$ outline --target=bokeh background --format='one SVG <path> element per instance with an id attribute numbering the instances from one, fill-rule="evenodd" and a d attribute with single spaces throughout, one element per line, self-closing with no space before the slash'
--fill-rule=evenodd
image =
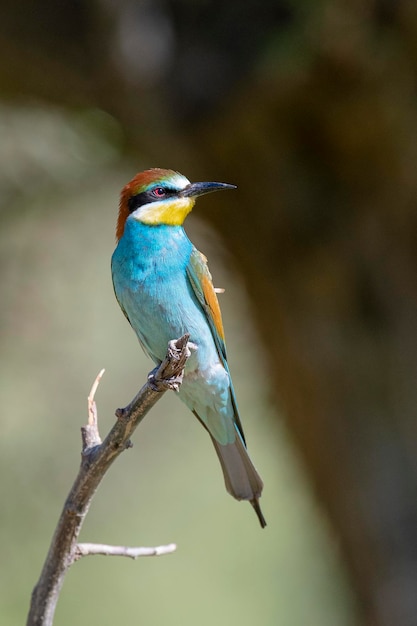
<path id="1" fill-rule="evenodd" d="M 262 504 L 269 526 L 262 532 L 248 504 L 235 502 L 226 494 L 215 454 L 205 432 L 173 394 L 166 394 L 135 434 L 134 445 L 111 469 L 93 503 L 82 533 L 82 540 L 131 545 L 179 544 L 175 555 L 137 561 L 93 556 L 74 565 L 66 579 L 57 610 L 56 625 L 97 624 L 317 626 L 412 626 L 417 624 L 417 466 L 416 462 L 417 350 L 417 5 L 409 0 L 264 0 L 122 0 L 2 1 L 0 20 L 0 254 L 1 301 L 0 542 L 0 623 L 22 625 L 63 502 L 78 469 L 81 425 L 86 422 L 86 396 L 99 369 L 107 368 L 97 396 L 102 434 L 111 427 L 115 408 L 130 401 L 151 368 L 113 297 L 110 272 L 119 189 L 139 170 L 154 166 L 177 169 L 193 180 L 218 180 L 238 184 L 238 191 L 202 198 L 187 222 L 188 235 L 208 255 L 216 286 L 227 289 L 221 297 L 231 365 L 250 451 L 265 483 Z"/>

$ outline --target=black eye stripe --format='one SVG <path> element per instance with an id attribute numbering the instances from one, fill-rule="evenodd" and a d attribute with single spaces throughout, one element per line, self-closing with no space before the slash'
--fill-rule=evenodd
<path id="1" fill-rule="evenodd" d="M 150 196 L 148 191 L 147 191 L 135 195 L 129 198 L 128 203 L 129 212 L 131 213 L 133 212 L 141 206 L 151 201 L 152 201 L 152 197 Z"/>
<path id="2" fill-rule="evenodd" d="M 129 198 L 128 205 L 129 213 L 131 213 L 138 209 L 139 207 L 152 202 L 157 202 L 162 199 L 162 196 L 160 197 L 155 196 L 152 192 L 155 187 L 148 190 L 135 195 Z M 165 194 L 164 198 L 175 196 L 178 192 L 178 190 L 163 187 Z"/>

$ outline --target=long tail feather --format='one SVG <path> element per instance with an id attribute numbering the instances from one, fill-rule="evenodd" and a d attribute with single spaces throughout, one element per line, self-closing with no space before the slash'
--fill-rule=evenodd
<path id="1" fill-rule="evenodd" d="M 253 507 L 257 515 L 262 528 L 266 527 L 266 522 L 260 507 L 259 502 L 263 487 L 263 483 L 250 458 L 244 445 L 239 436 L 237 436 L 235 442 L 223 446 L 212 437 L 211 437 L 222 467 L 226 488 L 229 493 L 238 500 L 249 500 Z"/>

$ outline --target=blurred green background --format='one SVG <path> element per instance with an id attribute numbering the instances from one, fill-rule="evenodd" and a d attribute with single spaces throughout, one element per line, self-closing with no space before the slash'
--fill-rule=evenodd
<path id="1" fill-rule="evenodd" d="M 56 614 L 56 624 L 91 623 L 253 623 L 256 619 L 272 625 L 281 617 L 290 623 L 349 624 L 351 603 L 338 556 L 330 542 L 327 526 L 313 501 L 282 424 L 274 426 L 274 411 L 269 395 L 265 354 L 251 319 L 245 289 L 230 256 L 215 232 L 194 216 L 189 221 L 188 235 L 209 255 L 217 284 L 227 287 L 222 303 L 228 328 L 230 357 L 251 447 L 267 485 L 264 506 L 270 526 L 262 533 L 250 505 L 236 503 L 226 494 L 216 455 L 207 434 L 174 394 L 166 394 L 143 423 L 134 438 L 134 446 L 111 469 L 95 499 L 82 533 L 84 540 L 132 545 L 157 545 L 175 540 L 179 549 L 173 556 L 142 560 L 90 558 L 76 564 L 68 576 Z M 47 106 L 18 108 L 6 106 L 1 111 L 9 172 L 5 187 L 23 166 L 34 179 L 18 200 L 10 200 L 1 236 L 3 291 L 1 389 L 2 393 L 1 482 L 4 518 L 1 527 L 3 554 L 1 604 L 2 623 L 23 624 L 32 586 L 37 578 L 59 512 L 79 465 L 80 427 L 86 420 L 86 396 L 99 368 L 108 368 L 97 395 L 101 433 L 106 433 L 112 424 L 115 407 L 127 404 L 145 380 L 153 365 L 144 355 L 114 298 L 109 267 L 119 190 L 134 172 L 116 149 L 92 129 L 90 120 L 97 116 L 113 126 L 116 122 L 99 111 L 73 115 Z"/>
<path id="2" fill-rule="evenodd" d="M 0 274 L 3 298 L 0 313 L 1 376 L 0 469 L 1 514 L 0 623 L 22 625 L 63 502 L 76 474 L 80 456 L 80 427 L 86 420 L 86 396 L 99 369 L 107 368 L 97 395 L 101 434 L 112 426 L 114 410 L 130 401 L 151 368 L 114 298 L 110 274 L 119 189 L 139 170 L 154 166 L 177 169 L 193 180 L 220 180 L 237 184 L 239 191 L 201 200 L 187 221 L 187 234 L 208 257 L 215 285 L 227 289 L 221 298 L 230 362 L 250 452 L 266 484 L 261 504 L 269 525 L 262 533 L 248 504 L 235 502 L 225 491 L 218 462 L 206 433 L 173 394 L 166 394 L 135 433 L 134 445 L 112 468 L 96 496 L 82 532 L 82 540 L 129 545 L 179 544 L 175 555 L 136 561 L 99 557 L 83 559 L 70 570 L 59 601 L 55 623 L 194 624 L 316 626 L 414 626 L 417 622 L 417 488 L 415 408 L 417 404 L 416 72 L 417 11 L 414 2 L 269 0 L 265 2 L 161 0 L 6 2 L 2 4 L 0 26 Z"/>

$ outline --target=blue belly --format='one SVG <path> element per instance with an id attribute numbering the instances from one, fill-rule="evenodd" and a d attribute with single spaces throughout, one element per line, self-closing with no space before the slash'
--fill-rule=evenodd
<path id="1" fill-rule="evenodd" d="M 157 365 L 164 359 L 169 341 L 178 338 L 186 333 L 190 333 L 190 340 L 196 347 L 186 365 L 184 379 L 179 395 L 188 407 L 198 415 L 218 442 L 225 444 L 235 441 L 234 412 L 231 396 L 231 386 L 229 374 L 221 363 L 206 315 L 196 297 L 186 272 L 193 246 L 182 228 L 164 225 L 152 226 L 142 224 L 131 217 L 127 220 L 124 234 L 112 256 L 112 271 L 115 293 L 120 305 L 136 333 L 143 348 Z"/>
<path id="2" fill-rule="evenodd" d="M 195 295 L 187 276 L 186 270 L 193 247 L 182 227 L 145 225 L 129 217 L 126 223 L 125 232 L 112 257 L 112 274 L 116 296 L 145 350 L 157 364 L 165 357 L 168 342 L 188 332 L 192 340 L 199 348 L 199 360 L 208 362 L 218 360 L 215 345 L 205 315 Z"/>

